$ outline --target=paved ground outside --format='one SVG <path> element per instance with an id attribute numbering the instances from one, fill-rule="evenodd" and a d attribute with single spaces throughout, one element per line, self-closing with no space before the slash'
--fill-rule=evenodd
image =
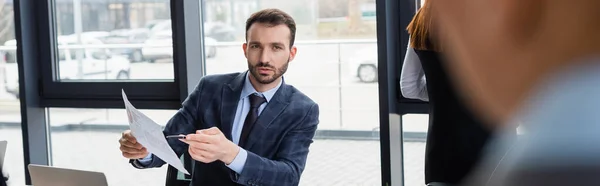
<path id="1" fill-rule="evenodd" d="M 141 186 L 164 185 L 166 168 L 142 170 L 135 169 L 128 164 L 127 159 L 121 157 L 118 147 L 119 132 L 105 132 L 73 131 L 71 132 L 53 132 L 51 136 L 52 143 L 53 162 L 54 166 L 61 167 L 104 172 L 106 176 L 110 186 Z M 301 179 L 301 186 L 381 186 L 380 151 L 378 141 L 321 140 L 316 140 L 311 147 L 306 169 Z M 19 186 L 24 185 L 23 170 L 23 155 L 20 129 L 0 128 L 0 140 L 8 140 L 9 142 L 5 165 L 10 176 L 10 186 Z M 407 186 L 423 186 L 423 158 L 425 143 L 419 142 L 405 142 L 404 152 L 405 164 L 405 182 Z"/>

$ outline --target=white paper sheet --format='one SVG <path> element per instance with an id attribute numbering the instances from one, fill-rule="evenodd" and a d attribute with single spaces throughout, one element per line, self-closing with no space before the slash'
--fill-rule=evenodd
<path id="1" fill-rule="evenodd" d="M 181 161 L 176 154 L 168 144 L 162 130 L 161 126 L 139 111 L 129 102 L 125 93 L 122 89 L 122 94 L 126 109 L 129 121 L 130 129 L 133 135 L 139 143 L 140 143 L 151 153 L 157 156 L 168 164 L 174 167 L 180 171 L 184 173 L 189 175 L 189 173 L 184 167 Z"/>

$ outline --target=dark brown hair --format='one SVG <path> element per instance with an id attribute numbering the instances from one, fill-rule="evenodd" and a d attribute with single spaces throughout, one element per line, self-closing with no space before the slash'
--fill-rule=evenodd
<path id="1" fill-rule="evenodd" d="M 265 9 L 252 14 L 247 20 L 246 23 L 246 41 L 247 39 L 247 33 L 252 24 L 257 23 L 261 23 L 266 24 L 270 26 L 276 26 L 284 24 L 290 29 L 290 45 L 289 47 L 293 46 L 295 39 L 296 28 L 296 24 L 293 18 L 288 14 L 278 9 Z"/>
<path id="2" fill-rule="evenodd" d="M 439 51 L 441 50 L 440 46 L 432 41 L 435 36 L 435 25 L 433 21 L 433 10 L 431 0 L 425 0 L 423 6 L 419 9 L 409 25 L 408 24 L 407 30 L 410 35 L 410 47 L 419 50 L 428 50 Z"/>

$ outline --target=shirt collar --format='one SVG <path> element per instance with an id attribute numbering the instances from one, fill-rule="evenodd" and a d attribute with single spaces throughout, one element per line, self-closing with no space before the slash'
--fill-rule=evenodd
<path id="1" fill-rule="evenodd" d="M 250 95 L 255 93 L 262 94 L 266 99 L 268 104 L 268 102 L 272 99 L 279 88 L 282 84 L 283 80 L 279 82 L 279 84 L 275 87 L 269 90 L 264 92 L 260 92 L 256 91 L 254 87 L 252 85 L 249 79 L 249 73 L 247 70 L 245 80 L 242 91 L 240 99 L 242 99 L 249 96 Z"/>

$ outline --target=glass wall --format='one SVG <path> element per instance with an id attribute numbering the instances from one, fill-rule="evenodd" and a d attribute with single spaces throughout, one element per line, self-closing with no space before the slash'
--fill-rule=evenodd
<path id="1" fill-rule="evenodd" d="M 131 1 L 93 0 L 57 0 L 55 4 L 54 14 L 55 16 L 58 47 L 58 79 L 62 81 L 101 80 L 105 81 L 150 79 L 173 80 L 173 48 L 169 0 L 135 0 Z"/>
<path id="2" fill-rule="evenodd" d="M 173 45 L 173 37 L 171 25 L 171 6 L 169 0 L 137 0 L 125 1 L 103 0 L 56 0 L 53 12 L 55 20 L 57 51 L 56 80 L 60 82 L 91 82 L 124 81 L 146 82 L 153 81 L 174 82 Z M 106 175 L 109 185 L 148 185 L 165 184 L 167 166 L 156 169 L 140 170 L 132 167 L 120 152 L 118 141 L 123 131 L 129 129 L 126 113 L 124 109 L 96 109 L 48 108 L 52 166 L 102 172 Z M 155 121 L 163 126 L 177 110 L 141 110 Z"/>
<path id="3" fill-rule="evenodd" d="M 266 0 L 256 1 L 254 5 L 250 5 L 246 2 L 230 1 L 215 1 L 205 0 L 206 7 L 220 7 L 207 12 L 205 25 L 223 25 L 236 40 L 232 42 L 220 43 L 213 46 L 208 41 L 206 49 L 208 55 L 216 53 L 213 58 L 209 58 L 206 63 L 207 74 L 216 74 L 247 71 L 247 62 L 241 46 L 244 41 L 245 21 L 253 12 L 266 8 L 278 8 L 289 13 L 295 18 L 297 23 L 296 44 L 298 50 L 296 58 L 290 62 L 288 72 L 284 75 L 286 83 L 293 85 L 319 103 L 321 111 L 321 119 L 320 129 L 337 130 L 357 130 L 366 131 L 377 130 L 379 126 L 378 117 L 377 61 L 376 24 L 374 17 L 375 1 L 342 0 L 328 1 L 305 0 L 299 1 L 284 1 Z M 218 41 L 221 36 L 210 33 L 213 27 L 205 26 L 205 35 Z M 223 18 L 210 14 L 215 9 L 223 11 Z M 335 14 L 322 12 L 340 12 Z"/>
<path id="4" fill-rule="evenodd" d="M 320 105 L 320 122 L 318 130 L 325 131 L 339 131 L 343 132 L 358 131 L 369 135 L 379 130 L 379 116 L 377 74 L 377 54 L 375 8 L 375 0 L 329 0 L 325 1 L 311 0 L 255 0 L 249 1 L 227 0 L 204 0 L 204 30 L 206 38 L 206 74 L 216 74 L 236 72 L 242 72 L 248 69 L 248 63 L 242 49 L 242 44 L 245 40 L 245 21 L 253 12 L 267 8 L 278 8 L 288 13 L 295 19 L 297 26 L 296 40 L 297 52 L 296 58 L 290 62 L 288 70 L 284 76 L 285 83 L 293 85 Z M 320 136 L 312 145 L 305 171 L 301 179 L 301 185 L 381 185 L 380 147 L 378 136 L 354 136 L 354 138 L 368 138 L 370 140 L 341 139 L 335 136 Z"/>
<path id="5" fill-rule="evenodd" d="M 301 185 L 381 185 L 381 167 L 379 134 L 379 120 L 375 0 L 302 0 L 298 1 L 286 0 L 203 0 L 202 10 L 205 47 L 206 75 L 247 71 L 247 62 L 241 47 L 245 39 L 245 21 L 252 13 L 265 8 L 278 8 L 291 14 L 297 22 L 296 44 L 299 53 L 291 63 L 285 77 L 286 83 L 291 84 L 320 104 L 319 132 L 311 148 L 306 168 L 301 179 Z M 120 81 L 174 81 L 173 48 L 170 0 L 135 0 L 125 1 L 103 0 L 56 0 L 53 11 L 58 49 L 55 55 L 58 63 L 55 68 L 57 81 L 67 82 Z M 164 184 L 166 168 L 143 170 L 134 169 L 119 151 L 118 140 L 122 131 L 129 128 L 124 109 L 92 109 L 48 108 L 52 166 L 104 172 L 110 185 L 151 185 Z M 12 89 L 6 88 L 0 94 L 0 109 L 12 109 L 12 112 L 0 112 L 0 126 L 8 125 L 19 126 L 18 98 L 10 93 Z M 422 143 L 417 141 L 414 145 L 415 155 L 405 155 L 406 161 L 407 170 L 422 170 Z M 10 147 L 15 153 L 7 157 L 7 161 L 14 165 L 15 175 L 23 174 L 22 143 Z M 5 52 L 8 56 L 5 68 L 9 69 L 10 60 L 16 67 L 14 51 L 16 44 L 13 36 L 0 36 Z M 163 126 L 176 110 L 141 110 L 148 116 Z M 9 135 L 9 140 L 21 140 L 19 128 L 14 127 L 8 129 L 0 128 L 0 140 Z M 18 82 L 18 74 L 9 74 L 7 69 L 5 80 L 0 83 Z M 421 185 L 422 179 L 409 178 L 406 185 Z M 23 176 L 18 177 L 10 175 L 18 182 L 13 185 L 23 185 Z"/>
<path id="6" fill-rule="evenodd" d="M 418 186 L 425 185 L 425 176 L 424 171 L 426 138 L 428 127 L 428 114 L 408 114 L 403 116 L 402 117 L 403 131 L 404 135 L 403 144 L 404 173 L 404 181 L 406 186 Z"/>
<path id="7" fill-rule="evenodd" d="M 154 185 L 165 184 L 167 166 L 161 168 L 140 170 L 135 168 L 128 163 L 128 159 L 124 158 L 121 154 L 118 141 L 123 131 L 129 129 L 127 117 L 126 113 L 124 109 L 80 109 L 58 108 L 49 108 L 49 122 L 51 134 L 52 160 L 53 166 L 67 168 L 103 172 L 107 179 L 109 185 L 137 185 L 141 186 L 146 185 Z M 176 111 L 174 110 L 140 110 L 156 122 L 164 125 Z"/>
<path id="8" fill-rule="evenodd" d="M 16 46 L 4 46 L 5 43 L 15 39 L 14 14 L 13 5 L 12 1 L 4 0 L 0 0 L 0 141 L 7 141 L 7 148 L 3 168 L 4 175 L 9 177 L 8 185 L 25 185 L 24 174 L 24 167 L 22 135 L 20 121 L 20 113 L 19 100 L 17 99 L 18 91 L 18 83 L 17 64 L 14 60 L 14 55 L 10 55 L 16 52 Z"/>

